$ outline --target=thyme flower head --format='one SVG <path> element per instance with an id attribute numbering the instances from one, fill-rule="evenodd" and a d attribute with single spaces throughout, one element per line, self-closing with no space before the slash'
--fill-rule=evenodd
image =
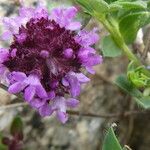
<path id="1" fill-rule="evenodd" d="M 81 24 L 74 19 L 77 13 L 77 9 L 75 7 L 65 8 L 55 8 L 49 13 L 43 6 L 39 6 L 36 8 L 29 8 L 22 6 L 19 11 L 19 15 L 16 17 L 3 19 L 5 30 L 1 37 L 4 41 L 11 41 L 9 47 L 0 49 L 0 74 L 8 83 L 8 91 L 13 94 L 19 93 L 23 93 L 25 101 L 29 103 L 34 108 L 38 110 L 41 116 L 49 116 L 54 113 L 55 113 L 58 119 L 63 123 L 67 122 L 68 116 L 66 113 L 67 106 L 72 108 L 77 106 L 79 102 L 76 98 L 80 93 L 80 85 L 91 80 L 80 71 L 83 67 L 90 73 L 94 74 L 93 66 L 102 62 L 102 57 L 96 54 L 95 49 L 92 47 L 99 39 L 95 29 L 89 32 L 81 29 Z"/>

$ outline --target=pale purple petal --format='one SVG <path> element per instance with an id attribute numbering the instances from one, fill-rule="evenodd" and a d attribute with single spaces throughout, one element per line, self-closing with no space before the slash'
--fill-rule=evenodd
<path id="1" fill-rule="evenodd" d="M 9 71 L 6 67 L 4 71 L 2 74 L 0 72 L 0 83 L 5 85 L 5 86 L 9 87 L 10 83 L 9 79 L 7 77 L 7 73 L 8 75 Z M 1 72 L 1 68 L 0 70 Z"/>
<path id="2" fill-rule="evenodd" d="M 57 19 L 62 15 L 63 9 L 59 8 L 56 8 L 51 11 L 51 14 L 50 18 L 55 20 L 56 19 Z"/>
<path id="3" fill-rule="evenodd" d="M 11 74 L 10 72 L 11 79 L 17 81 L 23 82 L 27 77 L 25 73 L 21 72 L 12 72 Z"/>
<path id="4" fill-rule="evenodd" d="M 35 75 L 29 75 L 29 76 L 24 82 L 29 85 L 31 85 L 35 87 L 37 96 L 39 96 L 41 98 L 46 98 L 47 96 L 47 94 L 44 88 L 41 84 L 39 78 Z"/>
<path id="5" fill-rule="evenodd" d="M 81 60 L 86 59 L 87 59 L 89 53 L 90 52 L 85 49 L 80 49 L 79 54 L 78 52 L 78 56 Z"/>
<path id="6" fill-rule="evenodd" d="M 75 76 L 71 75 L 70 74 L 67 78 L 68 81 L 70 85 L 70 91 L 72 96 L 75 97 L 79 95 L 80 93 L 80 84 L 78 80 Z"/>
<path id="7" fill-rule="evenodd" d="M 5 41 L 10 40 L 12 37 L 12 33 L 10 31 L 6 31 L 1 35 L 1 39 Z"/>
<path id="8" fill-rule="evenodd" d="M 61 24 L 62 23 L 61 18 L 63 14 L 63 9 L 60 8 L 56 8 L 52 10 L 51 13 L 50 18 L 51 20 L 55 20 L 56 22 Z"/>
<path id="9" fill-rule="evenodd" d="M 69 23 L 66 27 L 66 29 L 71 30 L 79 30 L 81 27 L 81 23 L 79 22 L 73 22 Z"/>
<path id="10" fill-rule="evenodd" d="M 58 96 L 54 99 L 53 103 L 54 102 L 52 106 L 53 111 L 54 110 L 58 110 L 62 112 L 66 112 L 67 107 L 66 106 L 66 101 L 64 97 L 60 97 Z"/>
<path id="11" fill-rule="evenodd" d="M 43 117 L 52 115 L 52 114 L 54 110 L 52 110 L 50 106 L 46 103 L 47 104 L 45 104 L 39 108 L 39 112 L 42 117 L 43 115 Z"/>
<path id="12" fill-rule="evenodd" d="M 20 33 L 22 34 L 16 35 L 17 41 L 21 44 L 26 40 L 27 36 L 25 33 Z"/>
<path id="13" fill-rule="evenodd" d="M 50 100 L 54 99 L 56 95 L 54 91 L 49 92 L 47 93 L 48 97 L 48 100 Z"/>
<path id="14" fill-rule="evenodd" d="M 79 56 L 80 60 L 84 66 L 93 66 L 99 64 L 101 64 L 103 60 L 102 57 L 102 56 L 91 53 L 87 54 L 89 55 L 84 55 L 84 54 Z"/>
<path id="15" fill-rule="evenodd" d="M 62 84 L 67 87 L 68 85 L 69 87 L 69 81 L 68 83 L 67 79 L 63 78 L 62 80 Z"/>
<path id="16" fill-rule="evenodd" d="M 8 88 L 8 92 L 12 93 L 10 94 L 15 94 L 21 92 L 25 87 L 21 82 L 17 82 L 15 83 L 9 86 L 11 87 Z"/>
<path id="17" fill-rule="evenodd" d="M 70 19 L 73 19 L 77 13 L 77 9 L 74 7 L 69 7 L 71 8 L 67 8 L 64 12 L 64 16 Z"/>
<path id="18" fill-rule="evenodd" d="M 73 108 L 78 106 L 79 102 L 78 100 L 73 98 L 70 98 L 66 100 L 66 103 L 68 107 L 72 107 Z"/>
<path id="19" fill-rule="evenodd" d="M 24 17 L 25 19 L 25 17 L 29 18 L 33 17 L 34 13 L 34 9 L 32 8 L 22 7 L 19 9 L 19 13 L 20 17 Z"/>
<path id="20" fill-rule="evenodd" d="M 2 81 L 6 82 L 5 85 L 10 85 L 10 82 L 8 78 L 7 77 L 8 72 L 9 74 L 9 70 L 2 64 L 0 64 L 0 83 Z"/>
<path id="21" fill-rule="evenodd" d="M 86 69 L 89 73 L 94 74 L 95 74 L 95 70 L 91 67 L 93 66 L 86 66 Z"/>
<path id="22" fill-rule="evenodd" d="M 10 18 L 6 17 L 3 19 L 3 23 L 6 29 L 12 33 L 14 34 L 15 32 L 16 34 L 19 29 L 20 23 L 22 22 L 18 22 L 19 20 L 18 21 L 16 16 L 16 18 Z"/>
<path id="23" fill-rule="evenodd" d="M 87 58 L 91 55 L 95 55 L 93 54 L 97 55 L 94 53 L 96 53 L 94 49 L 90 47 L 85 47 L 87 48 L 82 48 L 80 49 L 78 55 L 78 59 L 79 57 L 82 62 L 87 62 L 89 58 Z"/>
<path id="24" fill-rule="evenodd" d="M 9 55 L 9 51 L 7 49 L 1 48 L 0 49 L 0 63 L 2 63 L 8 59 Z"/>
<path id="25" fill-rule="evenodd" d="M 88 56 L 88 61 L 87 64 L 86 62 L 87 66 L 92 66 L 102 63 L 102 57 L 100 55 L 90 54 Z"/>
<path id="26" fill-rule="evenodd" d="M 26 88 L 24 93 L 24 97 L 26 101 L 30 102 L 33 98 L 35 95 L 35 87 L 34 86 L 30 86 Z"/>
<path id="27" fill-rule="evenodd" d="M 34 13 L 34 18 L 38 18 L 39 19 L 43 17 L 44 18 L 48 18 L 48 10 L 47 12 L 46 8 L 44 8 L 40 6 L 38 7 L 37 7 Z"/>
<path id="28" fill-rule="evenodd" d="M 5 73 L 6 69 L 6 67 L 4 65 L 0 64 L 0 75 L 3 75 Z"/>
<path id="29" fill-rule="evenodd" d="M 64 113 L 66 112 L 57 111 L 56 114 L 57 117 L 59 121 L 63 122 L 61 123 L 66 123 L 66 122 L 68 119 L 68 114 Z"/>
<path id="30" fill-rule="evenodd" d="M 87 54 L 87 53 L 91 53 L 95 54 L 96 52 L 97 51 L 93 48 L 88 46 L 89 47 L 85 47 L 81 48 L 79 52 L 82 53 L 83 52 Z"/>
<path id="31" fill-rule="evenodd" d="M 38 84 L 40 85 L 36 85 L 36 94 L 41 98 L 46 98 L 47 97 L 47 93 L 46 92 L 42 85 Z"/>
<path id="32" fill-rule="evenodd" d="M 16 57 L 17 49 L 16 48 L 11 51 L 11 56 L 12 58 Z"/>
<path id="33" fill-rule="evenodd" d="M 90 46 L 96 43 L 99 39 L 99 35 L 97 34 L 95 29 L 92 29 L 94 30 L 90 32 L 84 31 L 86 30 L 81 31 L 77 37 L 76 36 L 76 41 L 82 45 L 86 47 Z"/>
<path id="34" fill-rule="evenodd" d="M 26 78 L 25 82 L 30 85 L 31 83 L 31 85 L 35 85 L 35 86 L 40 84 L 40 82 L 38 76 L 32 74 L 30 75 L 29 75 L 27 79 Z"/>
<path id="35" fill-rule="evenodd" d="M 46 102 L 45 100 L 36 98 L 37 99 L 34 99 L 30 101 L 30 105 L 34 108 L 38 109 L 43 106 Z"/>
<path id="36" fill-rule="evenodd" d="M 76 73 L 75 75 L 80 83 L 85 83 L 90 81 L 91 80 L 82 73 Z"/>
<path id="37" fill-rule="evenodd" d="M 77 24 L 73 26 L 73 23 L 71 26 L 70 22 L 71 24 L 72 20 L 75 16 L 77 12 L 77 9 L 74 7 L 70 7 L 72 8 L 56 8 L 51 11 L 50 19 L 53 20 L 55 20 L 61 27 L 65 27 L 69 26 L 70 23 L 70 26 L 68 29 L 72 27 L 72 29 L 75 28 L 77 28 L 75 29 L 79 28 L 79 24 Z"/>

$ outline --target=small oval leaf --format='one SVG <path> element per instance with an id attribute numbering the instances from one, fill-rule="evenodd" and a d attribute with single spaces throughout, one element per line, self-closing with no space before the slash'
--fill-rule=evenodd
<path id="1" fill-rule="evenodd" d="M 22 140 L 23 138 L 23 124 L 22 119 L 18 116 L 16 117 L 15 117 L 11 125 L 10 131 L 11 135 L 17 138 L 19 139 L 17 140 Z"/>
<path id="2" fill-rule="evenodd" d="M 147 3 L 142 1 L 135 1 L 131 2 L 130 0 L 130 2 L 126 1 L 117 1 L 112 4 L 120 5 L 123 9 L 128 9 L 128 10 L 132 9 L 136 9 L 145 10 L 147 9 Z"/>
<path id="3" fill-rule="evenodd" d="M 143 12 L 133 13 L 129 14 L 122 18 L 120 22 L 119 23 L 119 28 L 122 35 L 127 44 L 131 44 L 135 39 L 138 31 L 140 28 L 146 24 L 148 17 L 149 19 L 150 13 L 145 11 Z"/>
<path id="4" fill-rule="evenodd" d="M 134 87 L 132 83 L 129 81 L 128 80 L 126 76 L 125 75 L 121 75 L 118 77 L 117 78 L 115 82 L 115 84 L 130 95 L 133 96 L 137 103 L 138 104 L 142 107 L 146 109 L 150 108 L 150 96 L 143 96 L 143 94 L 138 89 Z"/>
<path id="5" fill-rule="evenodd" d="M 77 2 L 91 14 L 94 13 L 99 13 L 97 14 L 101 13 L 100 14 L 108 12 L 109 8 L 109 5 L 103 0 L 77 0 Z"/>
<path id="6" fill-rule="evenodd" d="M 116 57 L 121 55 L 122 54 L 122 50 L 117 46 L 113 40 L 110 35 L 108 36 L 107 36 L 103 38 L 101 44 L 102 42 L 102 52 L 105 57 Z"/>
<path id="7" fill-rule="evenodd" d="M 113 127 L 111 127 L 108 131 L 108 133 L 107 133 L 105 138 L 104 141 L 102 150 L 122 150 L 121 145 L 119 143 L 119 141 L 118 141 L 113 129 Z"/>

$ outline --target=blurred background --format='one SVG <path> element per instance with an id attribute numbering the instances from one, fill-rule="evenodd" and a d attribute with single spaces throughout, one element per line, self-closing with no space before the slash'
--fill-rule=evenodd
<path id="1" fill-rule="evenodd" d="M 126 57 L 120 57 L 114 59 L 104 58 L 103 64 L 95 67 L 96 73 L 95 75 L 89 76 L 91 78 L 91 82 L 84 86 L 81 94 L 79 98 L 80 104 L 77 110 L 75 110 L 79 112 L 79 115 L 70 115 L 68 122 L 64 125 L 57 121 L 55 117 L 41 118 L 37 112 L 32 109 L 28 106 L 25 106 L 4 108 L 4 106 L 24 101 L 12 95 L 10 95 L 2 89 L 0 87 L 0 132 L 4 135 L 8 135 L 9 131 L 10 125 L 14 117 L 18 114 L 20 115 L 23 121 L 24 127 L 23 125 L 24 138 L 23 142 L 26 149 L 31 150 L 101 150 L 103 140 L 108 128 L 113 122 L 117 123 L 116 133 L 122 145 L 129 145 L 134 150 L 150 150 L 150 112 L 143 114 L 123 116 L 119 115 L 119 117 L 106 117 L 112 114 L 123 114 L 127 111 L 138 110 L 140 109 L 130 97 L 119 89 L 113 82 L 118 75 L 122 73 L 126 72 L 126 69 L 128 61 Z M 17 14 L 19 4 L 17 0 L 0 0 L 0 18 L 7 16 L 12 16 Z M 150 45 L 150 27 L 147 26 L 143 31 L 139 36 L 138 40 L 132 46 L 135 52 L 140 56 L 143 51 L 143 45 L 144 43 L 147 51 L 148 52 Z M 80 19 L 87 29 L 91 29 L 94 27 L 98 27 L 98 30 L 101 38 L 102 36 L 108 33 L 103 29 L 102 25 L 98 24 L 95 20 L 81 13 L 78 19 Z M 42 2 L 46 4 L 50 10 L 54 7 L 62 5 L 72 5 L 72 0 L 47 0 L 47 1 Z M 82 115 L 84 113 L 104 114 L 107 116 L 99 117 L 89 117 Z M 37 0 L 25 0 L 26 6 L 33 6 L 37 4 Z M 100 41 L 96 46 L 98 53 L 101 53 Z M 145 40 L 141 41 L 142 34 L 143 32 L 144 39 Z M 7 44 L 0 42 L 0 45 Z"/>

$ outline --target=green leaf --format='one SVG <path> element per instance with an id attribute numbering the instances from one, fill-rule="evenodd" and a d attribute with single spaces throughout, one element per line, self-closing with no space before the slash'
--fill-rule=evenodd
<path id="1" fill-rule="evenodd" d="M 89 14 L 90 12 L 90 14 L 93 13 L 94 9 L 93 11 L 92 7 L 90 7 L 90 5 L 88 1 L 86 0 L 77 0 L 77 4 L 78 2 L 85 10 L 86 8 L 86 12 L 87 10 Z"/>
<path id="2" fill-rule="evenodd" d="M 128 81 L 127 77 L 125 75 L 122 75 L 118 76 L 115 82 L 115 84 L 127 93 L 132 96 L 135 97 L 139 98 L 142 97 L 142 93 L 137 89 L 134 87 L 130 81 Z"/>
<path id="3" fill-rule="evenodd" d="M 141 106 L 146 109 L 149 109 L 150 107 L 150 96 L 144 97 L 144 96 L 140 98 L 141 99 L 135 98 L 135 99 L 137 103 Z"/>
<path id="4" fill-rule="evenodd" d="M 127 71 L 127 76 L 130 81 L 138 88 L 146 88 L 150 86 L 150 81 L 149 72 L 145 67 L 144 65 L 138 66 L 137 68 L 137 65 L 133 62 L 135 61 L 133 61 L 129 63 Z"/>
<path id="5" fill-rule="evenodd" d="M 134 61 L 131 61 L 128 65 L 127 72 L 135 70 L 137 67 L 137 66 Z"/>
<path id="6" fill-rule="evenodd" d="M 148 0 L 147 5 L 148 10 L 150 10 L 150 0 L 149 2 Z"/>
<path id="7" fill-rule="evenodd" d="M 76 0 L 85 10 L 86 8 L 86 12 L 87 11 L 91 14 L 95 13 L 99 14 L 100 13 L 101 14 L 107 12 L 108 12 L 109 8 L 109 5 L 103 0 Z"/>
<path id="8" fill-rule="evenodd" d="M 146 10 L 147 8 L 147 3 L 142 1 L 132 1 L 134 2 L 126 1 L 117 1 L 112 4 L 120 5 L 122 8 L 123 9 L 129 9 L 127 10 L 131 9 L 135 9 Z"/>
<path id="9" fill-rule="evenodd" d="M 117 0 L 104 0 L 108 3 L 111 3 Z"/>
<path id="10" fill-rule="evenodd" d="M 127 77 L 125 75 L 121 75 L 118 77 L 117 78 L 115 82 L 115 84 L 119 87 L 124 91 L 130 95 L 133 96 L 137 103 L 141 106 L 146 109 L 150 108 L 150 97 L 148 96 L 143 96 L 143 94 L 136 88 L 134 86 L 130 81 L 128 81 Z"/>
<path id="11" fill-rule="evenodd" d="M 150 15 L 150 13 L 145 11 L 144 12 L 134 13 L 129 14 L 122 18 L 120 22 L 119 23 L 119 27 L 120 31 L 123 36 L 125 41 L 126 41 L 127 44 L 131 44 L 135 39 L 138 31 L 141 27 L 145 25 L 146 22 Z"/>
<path id="12" fill-rule="evenodd" d="M 130 1 L 124 0 L 126 1 L 116 1 L 114 2 L 109 5 L 110 9 L 110 13 L 111 12 L 115 11 L 119 13 L 115 15 L 119 16 L 118 17 L 123 14 L 127 14 L 126 13 L 130 14 L 131 12 L 138 11 L 138 12 L 144 10 L 146 11 L 147 9 L 147 3 L 142 1 Z"/>
<path id="13" fill-rule="evenodd" d="M 0 145 L 0 150 L 8 150 L 8 149 L 5 145 L 1 144 Z"/>
<path id="14" fill-rule="evenodd" d="M 114 3 L 110 4 L 110 12 L 113 11 L 118 11 L 123 8 L 121 7 L 123 6 L 121 6 L 117 4 Z"/>
<path id="15" fill-rule="evenodd" d="M 105 37 L 102 39 L 102 52 L 105 57 L 113 57 L 120 56 L 122 54 L 122 50 L 116 45 L 114 41 L 111 37 L 110 35 Z"/>
<path id="16" fill-rule="evenodd" d="M 18 116 L 16 117 L 15 117 L 11 125 L 10 131 L 11 135 L 16 137 L 17 136 L 19 140 L 22 140 L 23 138 L 23 123 L 20 117 Z"/>
<path id="17" fill-rule="evenodd" d="M 6 147 L 3 143 L 2 145 L 2 140 L 3 136 L 0 131 L 0 150 L 7 150 L 8 149 L 7 146 Z"/>
<path id="18" fill-rule="evenodd" d="M 121 146 L 118 141 L 114 132 L 113 127 L 111 127 L 108 131 L 108 133 L 107 133 L 105 138 L 104 141 L 102 150 L 122 150 Z"/>

